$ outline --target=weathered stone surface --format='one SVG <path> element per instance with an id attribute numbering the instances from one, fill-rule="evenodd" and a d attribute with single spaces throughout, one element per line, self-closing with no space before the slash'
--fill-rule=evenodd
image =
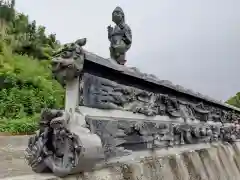
<path id="1" fill-rule="evenodd" d="M 55 54 L 55 58 L 52 61 L 52 70 L 55 77 L 58 81 L 64 85 L 65 83 L 66 85 L 66 81 L 70 81 L 80 75 L 83 69 L 84 58 L 84 54 L 85 54 L 82 47 L 86 44 L 86 38 L 82 38 L 84 39 L 80 39 L 73 43 L 67 44 Z"/>
<path id="2" fill-rule="evenodd" d="M 232 144 L 224 144 L 220 143 L 210 144 L 203 144 L 192 146 L 193 145 L 182 147 L 157 150 L 153 153 L 145 151 L 133 154 L 124 158 L 116 159 L 101 167 L 92 172 L 86 172 L 79 174 L 73 175 L 63 178 L 56 177 L 50 174 L 32 174 L 21 176 L 2 179 L 3 180 L 36 180 L 34 179 L 43 180 L 108 180 L 146 180 L 150 179 L 155 180 L 198 180 L 202 179 L 207 180 L 238 180 L 240 172 L 238 168 L 239 164 L 232 159 L 239 155 L 240 147 L 239 141 Z"/>
<path id="3" fill-rule="evenodd" d="M 40 123 L 40 129 L 38 133 L 34 136 L 29 139 L 28 147 L 26 150 L 26 158 L 29 164 L 35 172 L 49 172 L 50 169 L 56 175 L 61 177 L 76 172 L 80 172 L 86 170 L 90 170 L 94 167 L 96 162 L 100 160 L 104 159 L 102 151 L 102 146 L 100 138 L 96 135 L 92 133 L 88 132 L 89 130 L 85 128 L 80 126 L 76 129 L 69 130 L 67 122 L 69 121 L 70 115 L 63 111 L 55 110 L 46 110 L 43 111 Z"/>
<path id="4" fill-rule="evenodd" d="M 207 179 L 207 175 L 205 171 L 204 166 L 200 158 L 198 153 L 194 151 L 190 152 L 186 152 L 182 155 L 185 163 L 189 172 L 189 179 L 194 180 L 196 179 L 203 180 Z"/>
<path id="5" fill-rule="evenodd" d="M 169 163 L 171 167 L 174 177 L 174 179 L 179 180 L 188 180 L 190 176 L 189 175 L 188 170 L 186 165 L 183 161 L 181 156 L 177 154 L 178 155 L 175 155 L 169 156 Z"/>

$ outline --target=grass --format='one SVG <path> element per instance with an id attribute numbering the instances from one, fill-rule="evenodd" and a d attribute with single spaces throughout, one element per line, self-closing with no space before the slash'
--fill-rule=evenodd
<path id="1" fill-rule="evenodd" d="M 31 117 L 25 117 L 17 119 L 13 119 L 1 118 L 0 121 L 0 132 L 6 132 L 12 134 L 30 134 L 35 132 L 38 128 L 39 114 L 37 114 Z"/>

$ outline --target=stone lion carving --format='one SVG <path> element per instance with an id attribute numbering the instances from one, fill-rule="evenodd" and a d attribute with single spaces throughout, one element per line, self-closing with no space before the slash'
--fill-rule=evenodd
<path id="1" fill-rule="evenodd" d="M 52 71 L 57 80 L 63 84 L 65 84 L 66 81 L 70 81 L 75 78 L 79 76 L 83 68 L 84 60 L 85 53 L 82 47 L 86 44 L 86 38 L 85 38 L 77 40 L 73 43 L 68 44 L 64 45 L 64 47 L 55 53 L 52 62 Z"/>

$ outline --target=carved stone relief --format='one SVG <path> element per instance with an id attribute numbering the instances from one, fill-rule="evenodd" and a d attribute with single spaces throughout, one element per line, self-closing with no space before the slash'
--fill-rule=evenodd
<path id="1" fill-rule="evenodd" d="M 126 155 L 132 151 L 138 151 L 142 150 L 176 146 L 187 144 L 209 143 L 219 141 L 232 142 L 240 137 L 239 125 L 224 125 L 220 123 L 208 124 L 210 123 L 200 123 L 190 124 L 171 121 L 166 122 L 160 121 L 153 121 L 147 120 L 143 121 L 131 119 L 132 120 L 121 119 L 112 121 L 110 120 L 100 120 L 96 117 L 87 116 L 86 121 L 92 133 L 96 133 L 102 140 L 106 155 L 107 153 L 109 158 L 112 154 L 112 156 L 121 156 Z"/>
<path id="2" fill-rule="evenodd" d="M 199 120 L 203 122 L 211 121 L 218 122 L 232 122 L 237 118 L 233 116 L 240 117 L 239 114 L 235 114 L 229 110 L 228 112 L 219 108 L 213 107 L 206 105 L 202 102 L 197 103 L 193 103 L 188 99 L 180 99 L 176 97 L 172 97 L 166 94 L 156 93 L 150 92 L 140 89 L 120 84 L 110 80 L 85 73 L 82 78 L 82 84 L 80 92 L 81 99 L 83 99 L 83 105 L 90 107 L 102 109 L 116 109 L 128 111 L 143 114 L 147 116 L 166 115 L 173 118 L 177 118 L 181 117 L 185 119 L 195 119 Z"/>

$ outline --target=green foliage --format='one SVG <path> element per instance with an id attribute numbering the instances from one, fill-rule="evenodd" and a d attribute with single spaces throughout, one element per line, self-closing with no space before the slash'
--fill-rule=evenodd
<path id="1" fill-rule="evenodd" d="M 0 132 L 21 133 L 27 133 L 36 131 L 38 127 L 39 114 L 42 108 L 48 107 L 49 108 L 62 108 L 64 99 L 64 91 L 60 84 L 56 81 L 52 79 L 51 70 L 51 65 L 49 60 L 38 61 L 38 60 L 31 58 L 27 56 L 17 55 L 12 54 L 10 49 L 0 40 Z"/>
<path id="2" fill-rule="evenodd" d="M 7 22 L 11 22 L 14 18 L 15 14 L 15 10 L 14 8 L 15 4 L 15 0 L 11 0 L 10 2 L 6 1 L 8 2 L 0 0 L 0 19 L 1 19 Z"/>
<path id="3" fill-rule="evenodd" d="M 52 54 L 56 49 L 60 47 L 60 43 L 56 39 L 56 35 L 54 34 L 46 35 L 45 28 L 44 26 L 37 26 L 35 21 L 30 22 L 28 17 L 22 13 L 17 13 L 14 8 L 15 4 L 14 0 L 10 1 L 10 3 L 4 3 L 0 0 L 0 24 L 1 36 L 4 37 L 4 41 L 8 44 L 6 45 L 11 46 L 14 53 L 17 53 L 23 55 L 27 55 L 41 60 L 46 59 L 50 59 Z"/>
<path id="4" fill-rule="evenodd" d="M 10 120 L 5 118 L 1 119 L 0 120 L 0 132 L 6 132 L 20 134 L 27 134 L 35 132 L 38 128 L 38 125 L 39 115 L 35 115 L 31 117 L 25 117 L 17 119 L 12 119 Z"/>
<path id="5" fill-rule="evenodd" d="M 37 26 L 36 21 L 30 22 L 28 16 L 15 11 L 15 0 L 8 1 L 8 4 L 6 1 L 0 0 L 0 132 L 23 133 L 34 132 L 38 127 L 38 115 L 42 108 L 62 108 L 64 100 L 64 91 L 61 85 L 56 80 L 52 79 L 50 59 L 51 59 L 53 52 L 60 47 L 60 43 L 57 40 L 55 34 L 46 35 L 44 26 Z"/>
<path id="6" fill-rule="evenodd" d="M 16 55 L 12 55 L 6 47 L 0 56 L 0 90 L 0 117 L 15 118 L 22 118 L 26 116 L 31 116 L 41 111 L 42 108 L 61 108 L 63 105 L 63 90 L 59 83 L 52 78 L 49 61 L 40 61 L 30 58 L 27 56 Z"/>
<path id="7" fill-rule="evenodd" d="M 240 92 L 238 92 L 235 96 L 231 97 L 226 103 L 236 107 L 240 108 Z"/>

